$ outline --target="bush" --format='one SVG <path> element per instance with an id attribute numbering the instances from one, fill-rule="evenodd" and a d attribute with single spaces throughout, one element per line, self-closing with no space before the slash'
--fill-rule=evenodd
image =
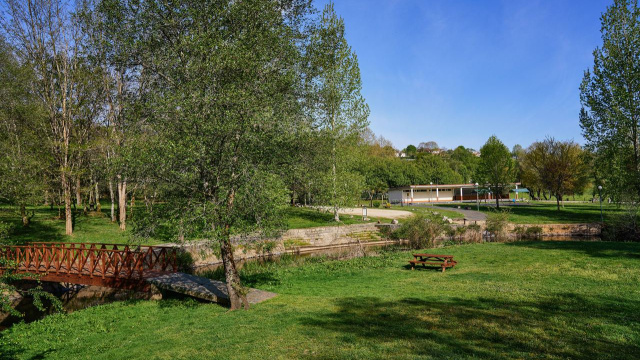
<path id="1" fill-rule="evenodd" d="M 531 226 L 526 229 L 526 231 L 525 236 L 528 238 L 537 238 L 541 236 L 543 232 L 543 228 L 539 226 Z"/>
<path id="2" fill-rule="evenodd" d="M 422 248 L 433 247 L 437 238 L 450 229 L 450 225 L 440 216 L 433 214 L 417 214 L 417 215 L 405 221 L 393 234 L 394 238 L 408 240 L 410 248 L 418 249 Z"/>
<path id="3" fill-rule="evenodd" d="M 12 232 L 13 226 L 10 224 L 0 221 L 0 240 L 3 240 L 8 238 L 10 233 Z"/>
<path id="4" fill-rule="evenodd" d="M 499 211 L 493 211 L 487 215 L 486 225 L 486 229 L 490 236 L 492 238 L 496 241 L 503 241 L 507 238 L 506 229 L 507 231 L 509 211 L 507 210 L 503 210 Z"/>
<path id="5" fill-rule="evenodd" d="M 373 202 L 373 206 L 377 208 L 379 208 L 381 205 L 381 201 L 376 200 L 374 201 Z"/>
<path id="6" fill-rule="evenodd" d="M 468 224 L 466 228 L 467 237 L 469 242 L 479 243 L 482 242 L 482 228 L 480 225 L 476 224 Z"/>
<path id="7" fill-rule="evenodd" d="M 637 204 L 630 206 L 623 213 L 613 216 L 608 216 L 607 221 L 604 225 L 602 231 L 602 239 L 606 241 L 627 241 L 640 242 L 640 212 Z"/>

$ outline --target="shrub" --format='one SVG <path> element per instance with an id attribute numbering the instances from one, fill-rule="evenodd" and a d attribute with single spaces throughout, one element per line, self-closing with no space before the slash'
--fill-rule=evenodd
<path id="1" fill-rule="evenodd" d="M 0 240 L 3 240 L 8 238 L 13 228 L 14 227 L 10 224 L 0 221 Z"/>
<path id="2" fill-rule="evenodd" d="M 509 212 L 506 210 L 502 210 L 500 211 L 493 211 L 487 215 L 486 225 L 486 229 L 490 236 L 492 238 L 496 241 L 504 241 L 507 237 L 506 231 L 508 224 L 508 220 Z"/>
<path id="3" fill-rule="evenodd" d="M 637 204 L 635 204 L 630 206 L 623 212 L 614 216 L 608 216 L 607 221 L 604 225 L 602 231 L 602 239 L 606 241 L 627 241 L 640 242 L 640 212 Z"/>
<path id="4" fill-rule="evenodd" d="M 467 238 L 469 242 L 473 242 L 478 243 L 482 241 L 482 228 L 480 225 L 476 224 L 468 224 L 466 228 Z"/>
<path id="5" fill-rule="evenodd" d="M 408 240 L 410 247 L 415 249 L 433 247 L 437 238 L 450 228 L 450 225 L 440 216 L 433 214 L 417 214 L 417 215 L 405 221 L 393 234 L 395 238 Z"/>
<path id="6" fill-rule="evenodd" d="M 377 208 L 379 208 L 381 205 L 381 201 L 376 200 L 374 201 L 373 202 L 373 206 Z"/>
<path id="7" fill-rule="evenodd" d="M 526 231 L 525 236 L 528 238 L 537 238 L 541 236 L 543 231 L 543 228 L 539 226 L 531 226 L 526 229 Z"/>

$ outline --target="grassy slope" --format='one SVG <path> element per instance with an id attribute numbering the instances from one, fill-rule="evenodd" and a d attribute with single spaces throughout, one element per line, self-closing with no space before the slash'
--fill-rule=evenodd
<path id="1" fill-rule="evenodd" d="M 456 268 L 445 273 L 427 270 L 409 271 L 405 265 L 410 253 L 396 253 L 352 260 L 309 263 L 302 267 L 273 265 L 265 268 L 247 267 L 242 271 L 245 282 L 253 286 L 277 292 L 279 296 L 248 311 L 229 312 L 216 305 L 171 300 L 116 303 L 75 312 L 67 316 L 55 315 L 35 323 L 15 326 L 0 336 L 0 358 L 117 359 L 179 359 L 334 358 L 363 359 L 524 358 L 639 358 L 640 351 L 640 244 L 592 242 L 523 242 L 508 244 L 486 244 L 448 247 L 437 252 L 454 254 L 459 263 Z"/>
<path id="2" fill-rule="evenodd" d="M 121 232 L 117 224 L 109 222 L 109 209 L 104 205 L 102 213 L 92 213 L 86 216 L 81 214 L 75 218 L 74 232 L 73 236 L 65 236 L 64 221 L 57 219 L 57 209 L 51 210 L 47 207 L 37 207 L 29 210 L 34 210 L 35 214 L 29 227 L 23 228 L 18 214 L 11 208 L 5 206 L 0 208 L 0 221 L 13 223 L 16 230 L 10 237 L 12 243 L 23 243 L 35 241 L 70 242 L 83 242 L 116 243 L 121 244 L 129 242 L 131 238 L 129 231 Z M 311 209 L 295 208 L 291 207 L 285 210 L 286 221 L 289 229 L 364 223 L 359 216 L 341 215 L 341 223 L 334 222 L 332 214 Z M 151 245 L 166 242 L 160 239 L 145 239 L 144 244 Z M 371 218 L 369 222 L 374 222 L 378 220 L 389 223 L 388 219 Z M 142 211 L 143 207 L 137 207 L 134 211 Z"/>
<path id="3" fill-rule="evenodd" d="M 564 207 L 558 210 L 555 203 L 547 202 L 532 202 L 528 204 L 519 203 L 515 206 L 501 206 L 501 208 L 510 210 L 509 221 L 521 224 L 538 224 L 561 223 L 589 223 L 600 222 L 600 207 L 598 203 L 594 204 L 590 203 L 566 203 Z M 605 220 L 609 216 L 615 214 L 622 213 L 624 210 L 614 205 L 603 204 Z M 488 206 L 481 204 L 480 211 L 485 212 L 495 211 L 495 206 Z M 447 207 L 458 206 L 451 204 L 439 205 L 441 207 Z M 469 203 L 474 211 L 477 205 Z"/>
<path id="4" fill-rule="evenodd" d="M 285 210 L 287 224 L 289 229 L 309 228 L 313 227 L 358 224 L 365 223 L 360 216 L 340 215 L 340 222 L 333 222 L 333 214 L 328 212 L 315 210 L 310 208 L 302 208 L 290 207 Z M 378 220 L 389 223 L 389 219 L 377 218 L 370 218 L 369 222 L 375 222 Z"/>

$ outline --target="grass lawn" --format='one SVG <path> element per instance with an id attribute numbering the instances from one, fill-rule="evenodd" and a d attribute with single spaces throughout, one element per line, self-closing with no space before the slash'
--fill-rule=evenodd
<path id="1" fill-rule="evenodd" d="M 515 205 L 501 206 L 501 209 L 506 209 L 510 212 L 509 221 L 520 224 L 538 224 L 561 223 L 591 223 L 600 222 L 600 205 L 597 203 L 565 203 L 565 207 L 558 210 L 555 202 L 531 202 L 529 203 L 518 203 Z M 624 212 L 624 209 L 620 208 L 613 204 L 603 204 L 605 223 L 608 216 Z M 480 211 L 485 212 L 495 211 L 495 201 L 487 205 L 481 203 L 480 207 Z M 438 207 L 452 207 L 457 206 L 456 204 L 443 204 Z M 471 206 L 472 210 L 476 210 L 476 204 L 469 203 L 464 206 Z"/>
<path id="2" fill-rule="evenodd" d="M 19 216 L 15 210 L 6 206 L 0 206 L 0 221 L 13 224 L 15 228 L 9 239 L 11 243 L 18 244 L 36 241 L 59 242 L 80 242 L 113 243 L 122 244 L 130 242 L 132 237 L 129 231 L 122 232 L 116 223 L 111 223 L 109 217 L 110 208 L 106 205 L 102 207 L 102 213 L 92 213 L 88 215 L 78 214 L 74 221 L 74 234 L 70 236 L 65 235 L 64 221 L 57 218 L 58 214 L 58 209 L 52 210 L 48 207 L 38 207 L 30 208 L 29 212 L 34 211 L 35 215 L 29 227 L 23 229 Z M 341 215 L 341 222 L 334 222 L 332 214 L 308 208 L 300 208 L 290 207 L 285 210 L 285 215 L 288 228 L 292 229 L 365 223 L 357 216 Z M 167 240 L 150 238 L 142 242 L 147 245 L 166 243 Z M 372 218 L 367 222 L 388 222 L 391 220 L 385 219 Z M 134 217 L 136 211 L 143 211 L 144 207 L 134 207 Z"/>
<path id="3" fill-rule="evenodd" d="M 340 214 L 340 222 L 333 221 L 333 214 L 325 211 L 321 211 L 310 208 L 289 207 L 285 211 L 286 220 L 289 229 L 309 228 L 314 227 L 359 224 L 370 222 L 375 222 L 379 220 L 384 223 L 390 222 L 390 219 L 376 218 L 369 218 L 369 221 L 363 221 L 361 216 L 348 215 Z"/>
<path id="4" fill-rule="evenodd" d="M 10 243 L 21 244 L 35 241 L 58 242 L 94 242 L 123 244 L 128 242 L 130 238 L 129 233 L 120 231 L 118 225 L 110 222 L 109 215 L 110 209 L 106 206 L 102 206 L 102 213 L 92 213 L 86 216 L 81 213 L 74 218 L 74 234 L 70 236 L 65 235 L 65 221 L 57 218 L 58 209 L 51 210 L 45 206 L 29 208 L 29 214 L 33 210 L 35 214 L 28 228 L 23 228 L 19 216 L 13 208 L 2 206 L 0 210 L 0 221 L 14 225 L 14 230 L 9 237 Z M 152 240 L 151 243 L 159 243 Z"/>
<path id="5" fill-rule="evenodd" d="M 139 301 L 121 302 L 78 311 L 68 315 L 54 315 L 32 324 L 20 324 L 0 334 L 0 358 L 37 359 L 305 359 L 458 359 L 463 358 L 632 359 L 640 356 L 640 244 L 595 242 L 519 242 L 506 244 L 496 243 L 448 247 L 437 252 L 453 254 L 459 262 L 457 267 L 444 273 L 431 270 L 408 270 L 406 264 L 411 252 L 389 253 L 379 256 L 340 261 L 308 259 L 306 264 L 273 264 L 264 267 L 246 266 L 241 273 L 246 284 L 279 293 L 277 297 L 245 311 L 228 312 L 220 306 L 185 300 Z"/>

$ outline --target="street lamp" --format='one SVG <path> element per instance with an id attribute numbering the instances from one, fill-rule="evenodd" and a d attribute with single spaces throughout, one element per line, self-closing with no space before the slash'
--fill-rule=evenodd
<path id="1" fill-rule="evenodd" d="M 429 186 L 428 195 L 429 202 L 431 202 L 432 196 L 432 188 L 430 187 Z M 433 185 L 433 182 L 428 183 L 431 185 Z"/>
<path id="2" fill-rule="evenodd" d="M 602 200 L 601 191 L 602 190 L 602 186 L 600 184 L 598 187 L 600 203 L 601 217 L 601 223 L 605 222 L 603 220 Z"/>
<path id="3" fill-rule="evenodd" d="M 477 205 L 477 211 L 479 211 L 479 193 L 478 195 L 479 189 L 479 184 L 477 182 L 475 183 L 476 189 Z"/>

